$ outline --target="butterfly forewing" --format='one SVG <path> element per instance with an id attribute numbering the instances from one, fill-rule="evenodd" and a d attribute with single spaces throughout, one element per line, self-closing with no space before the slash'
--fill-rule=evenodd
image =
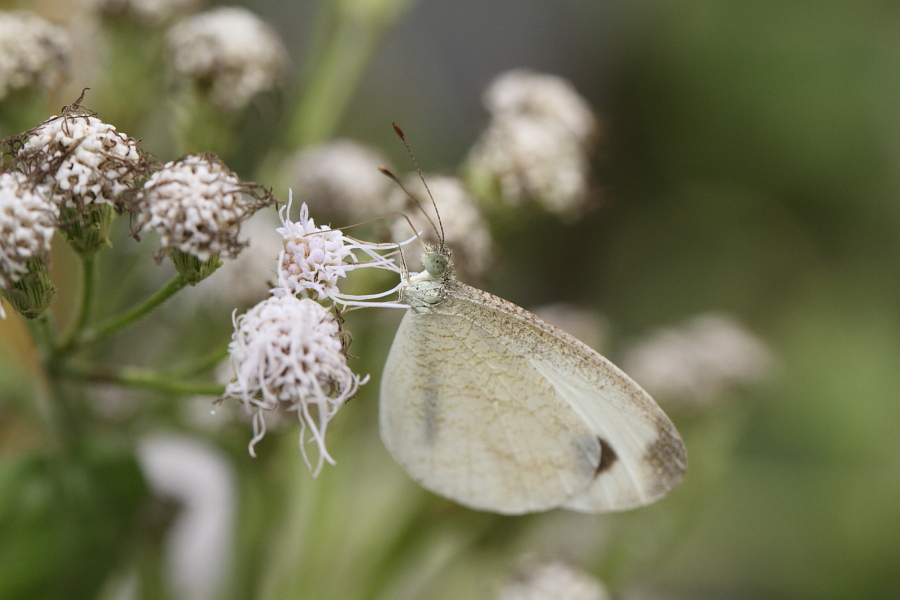
<path id="1" fill-rule="evenodd" d="M 410 284 L 404 293 L 413 306 L 404 317 L 386 363 L 381 392 L 381 430 L 386 446 L 402 466 L 425 487 L 471 507 L 505 513 L 533 512 L 561 506 L 588 512 L 622 510 L 650 503 L 668 492 L 680 481 L 686 462 L 684 446 L 672 423 L 644 390 L 606 359 L 581 342 L 510 302 L 451 279 Z"/>

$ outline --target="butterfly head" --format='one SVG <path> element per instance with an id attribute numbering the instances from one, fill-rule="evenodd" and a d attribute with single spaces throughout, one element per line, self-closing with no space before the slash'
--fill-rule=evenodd
<path id="1" fill-rule="evenodd" d="M 448 278 L 452 271 L 452 251 L 447 247 L 442 244 L 436 246 L 432 245 L 428 245 L 425 252 L 422 257 L 422 262 L 425 269 L 434 279 L 442 280 Z"/>

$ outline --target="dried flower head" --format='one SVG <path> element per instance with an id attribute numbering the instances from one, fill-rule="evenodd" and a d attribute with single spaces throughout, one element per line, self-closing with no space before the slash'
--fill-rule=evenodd
<path id="1" fill-rule="evenodd" d="M 325 437 L 328 425 L 341 406 L 356 394 L 358 388 L 368 380 L 353 373 L 347 364 L 339 319 L 321 305 L 309 299 L 299 299 L 289 294 L 279 297 L 270 297 L 235 319 L 235 331 L 229 349 L 236 376 L 227 386 L 223 397 L 240 400 L 253 415 L 254 436 L 250 443 L 250 453 L 255 456 L 254 445 L 265 435 L 265 421 L 263 412 L 275 410 L 280 405 L 296 412 L 301 423 L 300 448 L 307 466 L 317 475 L 325 461 L 335 464 L 325 447 Z M 318 448 L 318 458 L 314 469 L 307 455 L 305 435 L 307 427 Z"/>
<path id="2" fill-rule="evenodd" d="M 57 222 L 59 208 L 46 198 L 45 191 L 32 185 L 24 174 L 16 172 L 0 172 L 0 288 L 18 311 L 29 316 L 36 316 L 45 309 L 53 293 L 48 281 L 42 281 L 46 276 L 46 266 L 49 259 L 50 244 Z M 1 306 L 0 317 L 6 317 Z"/>
<path id="3" fill-rule="evenodd" d="M 476 202 L 462 181 L 454 177 L 433 175 L 426 177 L 428 188 L 439 208 L 445 243 L 453 249 L 456 268 L 463 273 L 479 277 L 485 274 L 493 263 L 493 243 L 487 224 Z M 399 204 L 425 241 L 433 243 L 438 242 L 437 233 L 422 212 L 401 188 L 394 189 L 392 204 Z M 404 186 L 415 198 L 434 223 L 439 227 L 434 207 L 418 175 L 405 177 Z M 397 219 L 392 227 L 393 237 L 398 242 L 409 238 L 412 234 L 406 220 Z"/>
<path id="4" fill-rule="evenodd" d="M 663 329 L 636 342 L 624 354 L 620 362 L 623 369 L 662 403 L 686 405 L 706 405 L 720 398 L 732 388 L 741 385 L 750 385 L 764 381 L 771 372 L 773 358 L 767 346 L 756 336 L 730 317 L 718 314 L 705 314 L 693 318 L 682 327 Z"/>
<path id="5" fill-rule="evenodd" d="M 109 18 L 126 18 L 148 27 L 155 27 L 177 16 L 189 13 L 196 9 L 200 4 L 200 0 L 83 0 L 97 12 Z"/>
<path id="6" fill-rule="evenodd" d="M 497 600 L 606 600 L 610 597 L 601 582 L 589 574 L 559 562 L 529 564 L 522 567 L 516 578 L 501 589 Z"/>
<path id="7" fill-rule="evenodd" d="M 64 211 L 70 209 L 77 212 L 89 210 L 98 204 L 120 208 L 124 205 L 127 194 L 134 191 L 138 177 L 144 173 L 145 159 L 137 141 L 117 131 L 115 127 L 102 121 L 84 109 L 76 102 L 57 116 L 50 118 L 33 129 L 11 139 L 9 143 L 15 169 L 25 173 L 48 188 L 50 199 Z"/>
<path id="8" fill-rule="evenodd" d="M 206 261 L 221 254 L 235 258 L 245 244 L 239 238 L 241 223 L 260 208 L 270 203 L 271 199 L 252 184 L 245 184 L 214 154 L 188 155 L 168 163 L 152 175 L 136 198 L 140 226 L 152 228 L 160 236 L 161 246 L 159 257 L 173 249 L 195 257 L 200 261 Z"/>
<path id="9" fill-rule="evenodd" d="M 321 300 L 330 300 L 339 304 L 353 306 L 386 305 L 372 300 L 393 294 L 401 285 L 382 293 L 365 296 L 342 294 L 338 288 L 339 279 L 345 278 L 350 271 L 368 267 L 380 268 L 400 273 L 399 269 L 391 259 L 376 253 L 384 249 L 385 245 L 365 243 L 346 236 L 339 230 L 333 230 L 326 226 L 316 226 L 305 203 L 301 205 L 300 217 L 297 222 L 292 222 L 289 217 L 292 199 L 279 211 L 283 227 L 276 230 L 284 238 L 284 248 L 279 259 L 277 286 L 272 292 L 277 295 L 289 294 Z M 371 260 L 360 261 L 353 251 L 360 251 Z"/>
<path id="10" fill-rule="evenodd" d="M 54 90 L 60 86 L 68 76 L 71 58 L 71 43 L 68 33 L 63 29 L 30 12 L 22 11 L 0 12 L 0 99 L 5 98 L 10 92 L 26 89 Z"/>
<path id="11" fill-rule="evenodd" d="M 568 82 L 558 77 L 519 70 L 502 75 L 487 89 L 485 103 L 492 115 L 490 123 L 470 152 L 467 162 L 470 180 L 486 196 L 499 196 L 499 201 L 513 207 L 532 199 L 546 210 L 567 218 L 577 217 L 584 209 L 590 193 L 590 150 L 597 128 L 596 121 L 586 101 L 577 94 Z"/>
<path id="12" fill-rule="evenodd" d="M 288 54 L 276 31 L 251 12 L 243 8 L 229 7 L 215 9 L 186 18 L 171 28 L 166 37 L 171 64 L 176 75 L 195 82 L 204 89 L 213 103 L 225 112 L 241 111 L 259 93 L 277 88 L 283 83 L 288 68 Z"/>
<path id="13" fill-rule="evenodd" d="M 393 187 L 391 181 L 379 172 L 378 167 L 388 164 L 385 156 L 377 150 L 346 139 L 340 139 L 302 150 L 290 159 L 287 168 L 289 178 L 304 200 L 316 214 L 337 215 L 362 221 L 374 218 L 399 209 L 403 203 L 398 206 L 389 202 L 397 196 L 390 194 Z"/>

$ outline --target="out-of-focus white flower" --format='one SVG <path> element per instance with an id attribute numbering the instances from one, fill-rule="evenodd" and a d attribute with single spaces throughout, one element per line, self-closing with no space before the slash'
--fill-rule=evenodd
<path id="1" fill-rule="evenodd" d="M 572 139 L 584 144 L 589 144 L 596 133 L 597 122 L 590 105 L 576 90 L 568 80 L 558 76 L 534 72 L 526 69 L 517 69 L 503 73 L 494 79 L 484 93 L 483 103 L 493 119 L 532 119 L 549 127 L 555 125 L 564 129 Z"/>
<path id="2" fill-rule="evenodd" d="M 392 204 L 400 205 L 424 240 L 431 243 L 439 243 L 438 234 L 443 226 L 444 242 L 453 249 L 454 263 L 459 271 L 476 277 L 484 275 L 492 265 L 494 257 L 492 239 L 486 222 L 472 196 L 462 181 L 454 177 L 434 175 L 425 179 L 440 213 L 440 225 L 434 207 L 419 177 L 415 176 L 405 177 L 404 186 L 416 199 L 431 220 L 431 222 L 399 186 L 394 190 Z M 397 219 L 392 226 L 393 239 L 399 241 L 408 239 L 413 233 L 405 219 Z"/>
<path id="3" fill-rule="evenodd" d="M 619 363 L 623 369 L 661 403 L 686 405 L 705 405 L 720 398 L 733 387 L 760 383 L 769 376 L 773 363 L 771 352 L 759 338 L 730 317 L 718 314 L 705 314 L 693 318 L 681 327 L 663 329 L 636 342 L 624 353 Z"/>
<path id="4" fill-rule="evenodd" d="M 251 198 L 246 193 L 251 190 L 214 155 L 190 155 L 176 161 L 170 162 L 151 176 L 136 198 L 136 204 L 140 214 L 139 223 L 154 230 L 161 239 L 161 253 L 173 248 L 204 261 L 220 254 L 234 258 L 245 244 L 238 239 L 241 223 L 267 201 L 260 198 Z"/>
<path id="5" fill-rule="evenodd" d="M 559 562 L 527 564 L 520 571 L 515 579 L 502 588 L 498 596 L 498 600 L 606 600 L 610 597 L 601 582 L 589 574 Z"/>
<path id="6" fill-rule="evenodd" d="M 166 36 L 172 68 L 178 76 L 194 81 L 206 90 L 212 102 L 226 112 L 239 112 L 259 93 L 277 88 L 283 83 L 288 68 L 288 54 L 276 31 L 250 11 L 235 6 L 215 9 L 186 18 L 171 28 Z"/>
<path id="7" fill-rule="evenodd" d="M 400 273 L 399 269 L 391 259 L 376 253 L 384 250 L 386 245 L 365 243 L 346 236 L 339 230 L 333 230 L 326 226 L 316 226 L 305 203 L 301 207 L 299 221 L 290 221 L 289 215 L 292 199 L 279 212 L 283 226 L 276 231 L 283 236 L 284 247 L 279 259 L 277 286 L 272 291 L 275 296 L 289 294 L 321 300 L 329 300 L 347 306 L 392 306 L 388 303 L 374 301 L 397 291 L 402 284 L 384 292 L 363 296 L 343 294 L 338 288 L 339 279 L 345 278 L 350 271 L 370 267 L 380 268 Z M 370 260 L 361 262 L 354 253 L 354 249 L 363 252 Z"/>
<path id="8" fill-rule="evenodd" d="M 20 148 L 13 146 L 15 168 L 41 180 L 50 193 L 50 199 L 63 209 L 82 211 L 94 205 L 122 206 L 125 194 L 134 191 L 138 176 L 143 173 L 145 162 L 137 141 L 117 131 L 115 127 L 91 115 L 80 112 L 76 104 L 75 110 L 49 119 L 32 130 L 21 135 L 22 144 Z"/>
<path id="9" fill-rule="evenodd" d="M 200 4 L 200 0 L 82 0 L 88 7 L 110 18 L 119 18 L 124 17 L 133 19 L 137 23 L 150 27 L 158 26 L 176 16 L 186 14 L 196 9 Z"/>
<path id="10" fill-rule="evenodd" d="M 502 119 L 492 123 L 479 139 L 470 156 L 470 166 L 483 177 L 487 177 L 496 182 L 503 202 L 516 207 L 529 200 L 537 201 L 547 211 L 560 215 L 577 214 L 588 197 L 590 164 L 587 154 L 567 136 L 532 119 Z"/>
<path id="11" fill-rule="evenodd" d="M 194 438 L 170 435 L 157 435 L 141 440 L 138 447 L 138 458 L 148 483 L 156 494 L 176 501 L 179 505 L 179 512 L 167 536 L 165 562 L 174 597 L 193 600 L 204 600 L 218 597 L 228 576 L 234 543 L 234 529 L 237 498 L 234 471 L 227 457 L 219 450 Z"/>
<path id="12" fill-rule="evenodd" d="M 328 424 L 343 404 L 355 395 L 359 387 L 368 380 L 353 373 L 347 364 L 340 324 L 337 317 L 319 304 L 309 299 L 286 295 L 279 297 L 270 297 L 235 319 L 235 331 L 229 349 L 236 379 L 227 385 L 223 397 L 240 400 L 253 415 L 254 435 L 250 443 L 250 453 L 255 457 L 254 446 L 264 435 L 266 427 L 263 412 L 275 410 L 280 405 L 296 412 L 301 423 L 300 448 L 307 466 L 317 475 L 325 461 L 335 464 L 325 447 L 325 438 Z M 308 428 L 318 448 L 318 458 L 314 469 L 307 455 L 305 433 Z"/>
<path id="13" fill-rule="evenodd" d="M 592 310 L 565 303 L 558 303 L 535 308 L 533 312 L 553 325 L 569 333 L 597 351 L 602 351 L 608 339 L 609 329 L 609 324 L 603 316 Z"/>
<path id="14" fill-rule="evenodd" d="M 4 98 L 12 91 L 27 89 L 54 90 L 63 83 L 68 76 L 71 59 L 71 43 L 68 33 L 63 29 L 30 12 L 22 11 L 0 12 L 0 99 Z"/>
<path id="15" fill-rule="evenodd" d="M 385 156 L 376 150 L 347 139 L 341 139 L 304 149 L 289 159 L 286 169 L 288 177 L 302 198 L 316 214 L 337 215 L 357 221 L 365 221 L 401 209 L 405 202 L 396 202 L 397 196 L 390 193 L 395 185 L 377 169 L 388 164 Z"/>
<path id="16" fill-rule="evenodd" d="M 532 199 L 550 212 L 569 218 L 576 216 L 584 209 L 590 190 L 590 152 L 597 128 L 596 120 L 587 102 L 579 96 L 570 83 L 559 77 L 517 70 L 499 76 L 486 91 L 484 101 L 491 115 L 491 122 L 470 152 L 467 162 L 470 182 L 486 196 L 499 195 L 500 202 L 515 206 Z"/>
<path id="17" fill-rule="evenodd" d="M 59 209 L 44 196 L 45 190 L 30 185 L 25 174 L 14 172 L 0 173 L 0 288 L 7 290 L 28 271 L 28 261 L 48 256 L 50 249 L 50 243 L 57 224 Z"/>

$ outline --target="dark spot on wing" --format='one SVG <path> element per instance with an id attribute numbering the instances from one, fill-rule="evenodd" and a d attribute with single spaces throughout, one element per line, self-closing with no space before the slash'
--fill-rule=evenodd
<path id="1" fill-rule="evenodd" d="M 439 413 L 440 405 L 438 395 L 438 388 L 439 384 L 438 379 L 432 371 L 427 377 L 426 384 L 423 390 L 424 399 L 423 408 L 423 418 L 425 429 L 425 439 L 427 443 L 433 444 L 437 438 L 439 425 Z"/>
<path id="2" fill-rule="evenodd" d="M 600 459 L 595 471 L 595 478 L 611 468 L 612 466 L 618 459 L 617 455 L 610 444 L 602 438 L 598 436 L 598 440 L 600 445 L 601 450 Z"/>
<path id="3" fill-rule="evenodd" d="M 659 425 L 659 435 L 657 439 L 646 447 L 643 459 L 650 467 L 655 474 L 654 484 L 649 491 L 656 496 L 660 496 L 675 487 L 682 477 L 686 467 L 686 451 L 683 443 L 672 425 L 668 423 Z"/>

